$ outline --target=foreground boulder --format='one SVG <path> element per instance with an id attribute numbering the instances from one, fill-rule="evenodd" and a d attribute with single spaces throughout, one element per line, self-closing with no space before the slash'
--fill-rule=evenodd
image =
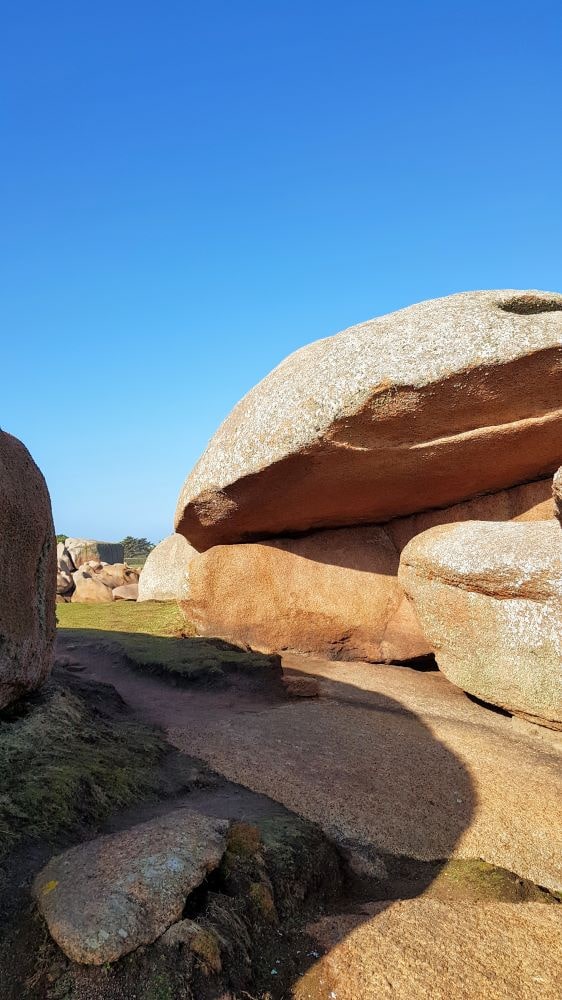
<path id="1" fill-rule="evenodd" d="M 186 599 L 188 593 L 187 576 L 187 569 L 195 551 L 182 535 L 173 534 L 163 540 L 150 552 L 141 573 L 139 583 L 139 601 L 156 600 L 161 601 Z"/>
<path id="2" fill-rule="evenodd" d="M 509 519 L 528 521 L 554 517 L 551 479 L 547 479 L 458 504 L 444 510 L 430 511 L 392 521 L 382 526 L 367 526 L 320 531 L 296 538 L 286 538 L 246 544 L 216 546 L 199 555 L 184 541 L 191 554 L 187 579 L 183 565 L 184 596 L 180 605 L 201 636 L 216 636 L 266 652 L 288 649 L 338 660 L 358 659 L 379 662 L 414 660 L 431 652 L 432 646 L 422 632 L 414 610 L 397 578 L 400 552 L 413 536 L 433 525 L 476 518 L 498 521 Z M 146 567 L 141 576 L 141 591 Z"/>
<path id="3" fill-rule="evenodd" d="M 181 917 L 187 897 L 219 863 L 225 850 L 228 822 L 185 809 L 181 809 L 114 835 L 104 836 L 73 848 L 52 859 L 35 880 L 33 889 L 35 898 L 52 936 L 68 957 L 77 962 L 96 965 L 114 961 L 144 944 L 150 944 Z"/>
<path id="4" fill-rule="evenodd" d="M 324 655 L 332 659 L 362 659 L 376 661 L 416 658 L 431 651 L 397 581 L 398 552 L 383 527 L 363 527 L 323 531 L 295 539 L 279 539 L 267 542 L 215 547 L 195 557 L 190 563 L 188 596 L 181 602 L 182 609 L 201 635 L 216 636 L 266 652 L 288 649 Z"/>
<path id="5" fill-rule="evenodd" d="M 400 567 L 400 580 L 413 603 L 425 635 L 434 648 L 439 667 L 454 684 L 483 700 L 538 722 L 562 725 L 562 531 L 557 520 L 518 524 L 499 524 L 476 522 L 436 527 L 417 536 L 403 550 Z"/>
<path id="6" fill-rule="evenodd" d="M 44 478 L 23 443 L 0 430 L 0 530 L 1 544 L 0 567 L 0 708 L 36 688 L 46 679 L 52 668 L 55 630 L 56 552 L 50 498 Z"/>
<path id="7" fill-rule="evenodd" d="M 114 543 L 104 542 L 88 539 L 67 538 L 65 544 L 66 552 L 70 557 L 74 565 L 77 569 L 85 563 L 91 561 L 110 563 L 124 563 L 124 551 L 122 543 Z"/>
<path id="8" fill-rule="evenodd" d="M 308 345 L 287 358 L 234 408 L 187 479 L 176 507 L 176 529 L 199 550 L 217 545 L 318 528 L 378 522 L 455 502 L 552 473 L 562 460 L 562 295 L 540 292 L 488 291 L 466 293 L 422 303 L 356 326 L 334 336 Z"/>

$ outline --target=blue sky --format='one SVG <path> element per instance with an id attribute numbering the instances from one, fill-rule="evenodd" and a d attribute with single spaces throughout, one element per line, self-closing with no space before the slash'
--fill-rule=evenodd
<path id="1" fill-rule="evenodd" d="M 24 440 L 48 479 L 58 531 L 112 540 L 131 534 L 158 540 L 170 531 L 178 489 L 218 424 L 238 399 L 288 353 L 309 341 L 416 301 L 466 289 L 513 287 L 562 288 L 562 6 L 557 2 L 407 2 L 220 0 L 215 2 L 99 0 L 95 3 L 24 1 L 4 7 L 0 47 L 1 223 L 0 237 L 1 426 Z"/>

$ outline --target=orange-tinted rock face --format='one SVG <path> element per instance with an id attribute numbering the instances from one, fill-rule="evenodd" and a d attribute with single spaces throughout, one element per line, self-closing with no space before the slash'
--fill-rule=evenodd
<path id="1" fill-rule="evenodd" d="M 550 293 L 471 292 L 423 303 L 361 325 L 305 347 L 289 357 L 235 407 L 186 481 L 178 502 L 175 527 L 200 551 L 214 545 L 337 526 L 375 523 L 457 502 L 552 473 L 562 461 L 562 297 Z"/>
<path id="2" fill-rule="evenodd" d="M 400 607 L 402 596 L 397 582 L 398 554 L 383 527 L 361 527 L 320 532 L 294 539 L 216 547 L 192 559 L 188 571 L 189 595 L 181 606 L 201 634 L 220 636 L 265 652 L 288 649 L 325 655 L 333 659 L 364 659 L 378 661 L 401 654 L 407 646 L 408 655 L 416 656 L 429 651 L 411 617 L 402 637 L 400 650 L 389 651 L 385 644 L 386 627 Z"/>
<path id="3" fill-rule="evenodd" d="M 0 566 L 0 708 L 39 686 L 51 672 L 55 631 L 56 547 L 49 494 L 43 476 L 22 443 L 7 433 L 0 431 L 0 533 L 1 543 Z"/>
<path id="4" fill-rule="evenodd" d="M 411 537 L 433 525 L 466 520 L 476 517 L 492 520 L 529 520 L 553 517 L 552 487 L 549 479 L 444 509 L 393 521 L 383 525 L 321 531 L 306 536 L 227 546 L 218 546 L 192 557 L 187 572 L 187 596 L 181 603 L 186 615 L 202 635 L 217 636 L 267 652 L 289 649 L 343 660 L 360 659 L 378 662 L 406 661 L 431 653 L 432 645 L 424 636 L 411 603 L 405 597 L 397 578 L 399 553 Z"/>

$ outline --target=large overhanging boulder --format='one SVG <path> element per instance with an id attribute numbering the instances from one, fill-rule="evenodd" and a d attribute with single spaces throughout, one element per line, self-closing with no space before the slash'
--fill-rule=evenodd
<path id="1" fill-rule="evenodd" d="M 536 721 L 562 728 L 562 531 L 557 519 L 524 523 L 491 523 L 476 521 L 438 526 L 419 534 L 405 547 L 401 558 L 399 578 L 414 607 L 426 637 L 434 648 L 439 667 L 453 683 L 480 699 Z"/>
<path id="2" fill-rule="evenodd" d="M 56 546 L 49 493 L 43 476 L 22 442 L 0 430 L 0 708 L 38 687 L 48 676 L 52 667 L 55 630 L 55 594 L 57 582 L 56 561 Z"/>
<path id="3" fill-rule="evenodd" d="M 505 290 L 466 293 L 421 303 L 351 328 L 335 336 L 308 345 L 287 358 L 234 408 L 185 482 L 177 505 L 176 528 L 200 551 L 215 545 L 328 527 L 377 522 L 453 503 L 552 473 L 562 460 L 562 294 Z"/>

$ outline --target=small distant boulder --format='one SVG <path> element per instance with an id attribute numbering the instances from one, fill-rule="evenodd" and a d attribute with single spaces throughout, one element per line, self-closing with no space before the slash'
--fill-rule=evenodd
<path id="1" fill-rule="evenodd" d="M 65 594 L 73 589 L 74 585 L 74 581 L 72 575 L 69 573 L 59 571 L 57 574 L 57 580 L 56 593 L 60 595 Z"/>
<path id="2" fill-rule="evenodd" d="M 139 577 L 139 573 L 124 563 L 116 563 L 112 565 L 99 565 L 96 569 L 96 578 L 101 582 L 112 589 L 119 588 L 134 584 L 138 584 Z"/>
<path id="3" fill-rule="evenodd" d="M 0 708 L 40 686 L 52 669 L 55 630 L 56 556 L 55 538 L 49 493 L 43 476 L 24 445 L 14 437 L 0 430 L 0 535 L 2 542 L 0 549 Z"/>
<path id="4" fill-rule="evenodd" d="M 71 574 L 77 569 L 66 547 L 65 543 L 57 543 L 57 566 L 59 571 Z"/>
<path id="5" fill-rule="evenodd" d="M 195 550 L 182 535 L 173 534 L 162 541 L 151 551 L 141 572 L 139 583 L 139 601 L 156 600 L 161 601 L 186 599 L 188 595 L 188 585 L 187 570 L 192 557 L 197 554 Z"/>
<path id="6" fill-rule="evenodd" d="M 109 563 L 123 563 L 124 559 L 124 551 L 122 543 L 117 543 L 103 542 L 90 539 L 66 538 L 65 547 L 77 569 L 83 564 L 91 560 L 102 561 Z"/>
<path id="7" fill-rule="evenodd" d="M 112 589 L 99 580 L 94 570 L 90 567 L 82 567 L 73 574 L 73 578 L 75 589 L 71 599 L 73 603 L 108 603 L 113 601 L 113 593 Z"/>
<path id="8" fill-rule="evenodd" d="M 150 944 L 181 918 L 188 895 L 202 883 L 208 873 L 217 868 L 225 850 L 229 822 L 185 809 L 181 809 L 113 835 L 103 836 L 73 848 L 52 859 L 36 878 L 33 889 L 35 899 L 53 938 L 71 960 L 81 963 L 98 965 L 116 960 L 142 945 Z"/>
<path id="9" fill-rule="evenodd" d="M 120 586 L 113 589 L 113 600 L 121 600 L 136 601 L 138 597 L 138 583 L 132 583 Z"/>

